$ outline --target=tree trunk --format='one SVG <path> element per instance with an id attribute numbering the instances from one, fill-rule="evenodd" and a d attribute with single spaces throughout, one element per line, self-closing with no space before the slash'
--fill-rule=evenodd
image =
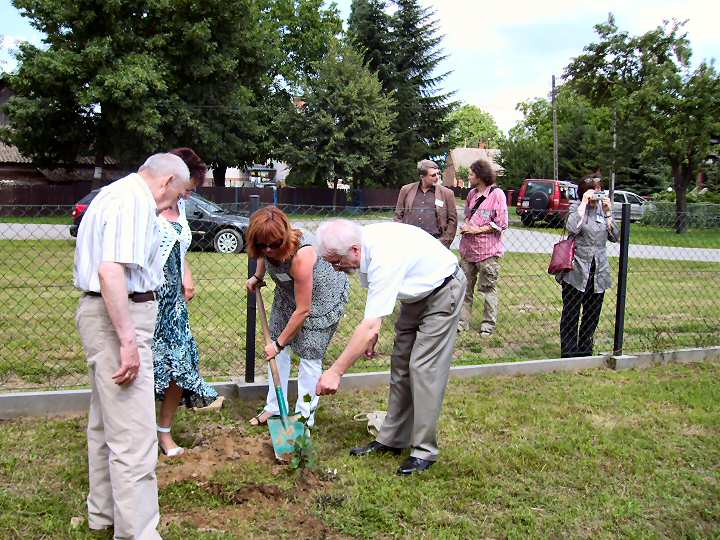
<path id="1" fill-rule="evenodd" d="M 219 164 L 213 168 L 213 182 L 215 186 L 221 187 L 225 187 L 226 183 L 226 177 L 227 165 L 223 164 Z"/>
<path id="2" fill-rule="evenodd" d="M 688 179 L 690 172 L 690 168 L 682 165 L 679 161 L 672 160 L 671 167 L 674 180 L 674 185 L 676 201 L 676 208 L 675 223 L 674 227 L 677 234 L 683 234 L 687 232 L 687 195 Z"/>

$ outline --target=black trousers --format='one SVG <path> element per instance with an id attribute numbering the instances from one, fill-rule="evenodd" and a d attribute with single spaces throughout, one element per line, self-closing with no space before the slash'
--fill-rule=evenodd
<path id="1" fill-rule="evenodd" d="M 560 324 L 561 354 L 563 358 L 570 357 L 591 356 L 593 352 L 593 336 L 599 322 L 604 297 L 604 293 L 594 293 L 594 272 L 591 271 L 584 293 L 563 281 L 562 288 L 563 307 Z"/>

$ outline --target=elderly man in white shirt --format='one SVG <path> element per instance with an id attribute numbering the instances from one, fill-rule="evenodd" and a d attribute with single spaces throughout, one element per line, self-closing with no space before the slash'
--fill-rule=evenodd
<path id="1" fill-rule="evenodd" d="M 361 226 L 346 220 L 333 220 L 321 224 L 317 231 L 318 253 L 338 270 L 348 272 L 359 270 L 361 282 L 368 290 L 364 319 L 355 330 L 346 348 L 328 370 L 323 373 L 317 386 L 317 394 L 331 394 L 337 391 L 342 376 L 361 355 L 373 356 L 383 317 L 392 314 L 397 298 L 401 303 L 401 310 L 396 325 L 396 338 L 391 360 L 390 390 L 387 416 L 376 439 L 366 446 L 352 449 L 351 454 L 357 456 L 378 453 L 400 454 L 403 448 L 411 448 L 410 457 L 397 469 L 397 474 L 408 475 L 428 469 L 438 459 L 437 424 L 447 384 L 451 359 L 457 332 L 457 327 L 466 287 L 466 280 L 453 254 L 428 233 L 411 225 L 390 222 Z"/>
<path id="2" fill-rule="evenodd" d="M 157 446 L 154 400 L 152 344 L 157 312 L 154 292 L 163 282 L 163 268 L 159 247 L 158 213 L 174 205 L 184 192 L 191 188 L 188 168 L 179 157 L 169 154 L 155 154 L 147 159 L 138 171 L 114 182 L 101 190 L 89 206 L 79 227 L 75 254 L 74 285 L 83 292 L 77 311 L 76 321 L 89 366 L 92 390 L 87 432 L 89 469 L 88 522 L 90 529 L 97 530 L 114 527 L 114 537 L 126 539 L 158 539 L 159 510 L 156 478 Z"/>

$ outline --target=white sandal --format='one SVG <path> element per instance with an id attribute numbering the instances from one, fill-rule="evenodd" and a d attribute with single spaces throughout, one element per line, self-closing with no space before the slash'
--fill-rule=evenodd
<path id="1" fill-rule="evenodd" d="M 165 455 L 170 458 L 177 457 L 185 453 L 185 449 L 179 446 L 167 451 L 165 449 L 162 445 L 158 441 L 158 446 L 161 452 Z M 161 433 L 170 433 L 172 428 L 168 427 L 162 427 L 158 425 L 156 430 Z"/>

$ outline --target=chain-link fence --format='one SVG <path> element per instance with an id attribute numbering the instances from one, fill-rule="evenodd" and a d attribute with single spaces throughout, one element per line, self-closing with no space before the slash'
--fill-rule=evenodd
<path id="1" fill-rule="evenodd" d="M 0 391 L 78 387 L 87 385 L 85 358 L 75 326 L 75 312 L 80 293 L 73 288 L 72 279 L 75 240 L 70 233 L 72 207 L 56 206 L 30 207 L 0 207 L 0 242 Z M 687 234 L 674 234 L 675 214 L 670 211 L 652 211 L 630 227 L 626 307 L 624 311 L 624 349 L 626 353 L 719 345 L 720 233 L 716 219 L 718 207 L 702 210 L 708 218 L 703 221 L 695 209 Z M 563 304 L 561 286 L 547 272 L 550 253 L 562 230 L 551 225 L 523 227 L 511 207 L 511 225 L 504 235 L 505 252 L 501 265 L 499 283 L 499 312 L 495 334 L 487 338 L 479 335 L 483 311 L 483 294 L 476 292 L 470 329 L 459 334 L 454 355 L 456 364 L 474 364 L 560 357 L 560 321 Z M 248 260 L 241 245 L 214 242 L 221 230 L 233 229 L 242 233 L 242 221 L 232 219 L 200 236 L 188 256 L 198 292 L 190 304 L 191 326 L 201 352 L 201 373 L 212 381 L 245 377 Z M 313 232 L 324 218 L 343 217 L 365 223 L 392 220 L 393 208 L 384 207 L 342 208 L 294 205 L 282 207 L 295 225 Z M 608 244 L 613 287 L 605 295 L 594 342 L 595 354 L 613 352 L 620 244 Z M 339 355 L 364 313 L 365 294 L 356 276 L 352 276 L 350 302 L 325 359 L 327 364 Z M 383 323 L 377 359 L 357 361 L 353 371 L 387 370 L 394 337 L 393 324 L 397 312 Z M 260 330 L 254 337 L 259 360 L 255 365 L 256 375 L 265 377 Z M 247 204 L 224 205 L 225 214 L 248 215 Z M 268 308 L 272 301 L 273 287 L 270 279 L 263 294 Z M 457 251 L 458 238 L 451 248 Z"/>

